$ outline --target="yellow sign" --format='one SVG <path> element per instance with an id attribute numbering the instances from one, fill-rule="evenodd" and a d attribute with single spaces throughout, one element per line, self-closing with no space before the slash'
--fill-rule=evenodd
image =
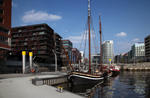
<path id="1" fill-rule="evenodd" d="M 33 56 L 33 53 L 31 52 L 29 52 L 29 56 Z"/>
<path id="2" fill-rule="evenodd" d="M 108 60 L 111 62 L 111 59 Z"/>
<path id="3" fill-rule="evenodd" d="M 22 55 L 26 55 L 26 51 L 22 51 Z"/>

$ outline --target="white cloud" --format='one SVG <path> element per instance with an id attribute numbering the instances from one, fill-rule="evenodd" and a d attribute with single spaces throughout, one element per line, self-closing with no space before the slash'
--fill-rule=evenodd
<path id="1" fill-rule="evenodd" d="M 45 21 L 54 21 L 62 19 L 62 17 L 57 15 L 48 13 L 47 12 L 39 11 L 31 10 L 26 12 L 25 12 L 24 16 L 22 18 L 23 22 L 26 23 L 32 22 Z"/>
<path id="2" fill-rule="evenodd" d="M 119 32 L 121 33 L 117 33 L 116 36 L 119 37 L 123 37 L 127 36 L 127 33 L 123 32 Z"/>
<path id="3" fill-rule="evenodd" d="M 81 43 L 82 40 L 87 40 L 88 38 L 88 30 L 86 30 L 77 34 L 81 34 L 80 35 L 72 36 L 70 36 L 64 39 L 68 39 L 75 44 Z M 96 35 L 91 35 L 92 38 L 95 38 Z M 86 36 L 86 34 L 87 34 L 87 35 Z"/>
<path id="4" fill-rule="evenodd" d="M 135 38 L 131 41 L 136 42 L 140 41 L 140 39 L 139 38 Z"/>
<path id="5" fill-rule="evenodd" d="M 78 35 L 80 36 L 70 36 L 66 38 L 64 38 L 70 40 L 73 44 L 77 44 L 81 42 L 82 38 L 82 35 Z"/>

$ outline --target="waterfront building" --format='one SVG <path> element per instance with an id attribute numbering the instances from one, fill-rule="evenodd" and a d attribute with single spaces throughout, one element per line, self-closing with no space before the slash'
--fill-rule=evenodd
<path id="1" fill-rule="evenodd" d="M 81 55 L 81 63 L 84 63 L 84 57 L 85 59 L 84 52 L 82 51 L 80 51 Z"/>
<path id="2" fill-rule="evenodd" d="M 92 64 L 99 64 L 100 62 L 100 54 L 95 54 L 91 55 Z"/>
<path id="3" fill-rule="evenodd" d="M 7 60 L 7 57 L 11 48 L 10 47 L 10 39 L 11 35 L 10 37 L 11 23 L 11 13 L 12 1 L 10 0 L 0 0 L 0 73 L 4 73 L 6 68 L 4 69 L 2 69 L 6 66 L 4 65 L 6 60 Z"/>
<path id="4" fill-rule="evenodd" d="M 99 63 L 100 65 L 100 54 L 92 54 L 91 57 L 91 62 L 92 66 L 91 69 L 95 71 L 96 71 L 96 68 L 97 70 Z"/>
<path id="5" fill-rule="evenodd" d="M 145 46 L 143 42 L 137 42 L 139 43 L 135 43 L 135 44 L 131 46 L 131 50 L 129 52 L 115 56 L 115 63 L 131 63 L 144 62 L 145 60 Z"/>
<path id="6" fill-rule="evenodd" d="M 56 53 L 57 58 L 57 62 L 58 66 L 61 66 L 62 64 L 61 54 L 62 52 L 62 41 L 61 43 L 62 37 L 57 33 L 55 33 L 54 41 L 55 40 L 54 42 L 56 43 L 54 45 L 55 47 L 54 51 L 55 50 L 54 52 Z"/>
<path id="7" fill-rule="evenodd" d="M 123 55 L 125 54 L 118 54 L 120 55 L 116 55 L 114 61 L 116 63 L 123 63 L 124 59 L 123 61 Z"/>
<path id="8" fill-rule="evenodd" d="M 6 58 L 6 55 L 10 49 L 10 43 L 9 45 L 10 40 L 10 36 L 11 22 L 11 7 L 12 1 L 10 0 L 0 0 L 0 57 L 2 60 L 5 56 Z"/>
<path id="9" fill-rule="evenodd" d="M 26 51 L 28 55 L 28 52 L 33 52 L 34 57 L 34 62 L 38 64 L 41 69 L 47 68 L 47 70 L 54 70 L 55 62 L 55 55 L 56 53 L 58 63 L 58 67 L 61 66 L 60 56 L 61 52 L 61 37 L 56 33 L 54 33 L 54 30 L 46 24 L 37 24 L 33 25 L 29 25 L 25 26 L 13 27 L 11 31 L 12 40 L 11 43 L 12 55 L 17 57 L 20 58 L 21 58 L 21 53 L 22 51 Z"/>
<path id="10" fill-rule="evenodd" d="M 65 53 L 64 52 L 63 47 L 68 55 L 70 62 L 72 59 L 72 48 L 73 46 L 71 41 L 69 40 L 62 40 L 62 47 L 63 45 L 62 52 L 62 60 L 63 66 L 67 66 L 69 63 Z"/>
<path id="11" fill-rule="evenodd" d="M 104 65 L 105 64 L 109 64 L 110 63 L 110 59 L 111 59 L 111 63 L 115 62 L 114 61 L 114 55 L 113 42 L 112 40 L 107 40 L 109 41 L 104 41 L 102 45 L 103 57 L 102 56 L 103 60 Z"/>
<path id="12" fill-rule="evenodd" d="M 9 29 L 8 29 L 4 27 L 0 26 L 0 59 L 6 59 L 6 56 L 10 50 L 11 49 L 9 44 L 10 34 L 9 36 L 10 32 Z"/>
<path id="13" fill-rule="evenodd" d="M 116 55 L 114 61 L 116 63 L 128 63 L 128 53 L 123 53 L 119 55 Z"/>
<path id="14" fill-rule="evenodd" d="M 120 63 L 120 55 L 116 55 L 114 58 L 114 63 Z"/>
<path id="15" fill-rule="evenodd" d="M 80 51 L 76 48 L 72 48 L 72 63 L 75 64 L 79 64 L 81 61 L 81 55 Z"/>
<path id="16" fill-rule="evenodd" d="M 137 42 L 139 43 L 135 43 L 131 48 L 132 52 L 132 61 L 135 62 L 141 62 L 145 60 L 145 44 L 142 42 Z"/>
<path id="17" fill-rule="evenodd" d="M 8 29 L 8 31 L 11 27 L 11 12 L 12 4 L 12 0 L 0 0 L 0 28 L 1 26 Z"/>
<path id="18" fill-rule="evenodd" d="M 147 60 L 146 61 L 150 62 L 150 35 L 148 35 L 145 39 L 145 55 Z"/>
<path id="19" fill-rule="evenodd" d="M 128 63 L 128 53 L 124 53 L 122 57 L 121 63 Z"/>
<path id="20" fill-rule="evenodd" d="M 132 61 L 132 51 L 131 49 L 128 53 L 128 63 L 131 63 Z"/>

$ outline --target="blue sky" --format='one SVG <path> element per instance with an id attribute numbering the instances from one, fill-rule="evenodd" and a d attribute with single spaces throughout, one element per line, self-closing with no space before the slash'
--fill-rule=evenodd
<path id="1" fill-rule="evenodd" d="M 114 42 L 114 48 L 115 54 L 124 53 L 129 51 L 131 46 L 132 45 L 136 42 L 144 42 L 144 38 L 148 35 L 150 34 L 150 0 L 91 0 L 91 6 L 93 25 L 96 34 L 97 32 L 97 35 L 99 30 L 98 25 L 99 19 L 99 15 L 101 15 L 102 26 L 103 40 L 113 40 Z M 74 47 L 80 48 L 80 44 L 82 37 L 87 21 L 87 0 L 11 0 L 13 1 L 12 6 L 13 4 L 12 11 L 12 27 L 19 26 L 33 24 L 47 23 L 52 28 L 65 39 L 70 39 L 73 43 Z"/>

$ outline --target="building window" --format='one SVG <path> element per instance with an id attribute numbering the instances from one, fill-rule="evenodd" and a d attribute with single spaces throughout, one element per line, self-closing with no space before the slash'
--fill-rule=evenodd
<path id="1" fill-rule="evenodd" d="M 18 29 L 18 32 L 22 32 L 21 28 L 19 31 Z"/>
<path id="2" fill-rule="evenodd" d="M 41 35 L 45 34 L 45 32 L 39 32 L 39 35 Z"/>
<path id="3" fill-rule="evenodd" d="M 0 8 L 0 14 L 3 14 L 4 12 L 4 10 Z"/>
<path id="4" fill-rule="evenodd" d="M 0 0 L 0 6 L 3 5 L 3 0 Z"/>
<path id="5" fill-rule="evenodd" d="M 0 23 L 3 23 L 3 19 L 4 18 L 0 17 Z"/>

